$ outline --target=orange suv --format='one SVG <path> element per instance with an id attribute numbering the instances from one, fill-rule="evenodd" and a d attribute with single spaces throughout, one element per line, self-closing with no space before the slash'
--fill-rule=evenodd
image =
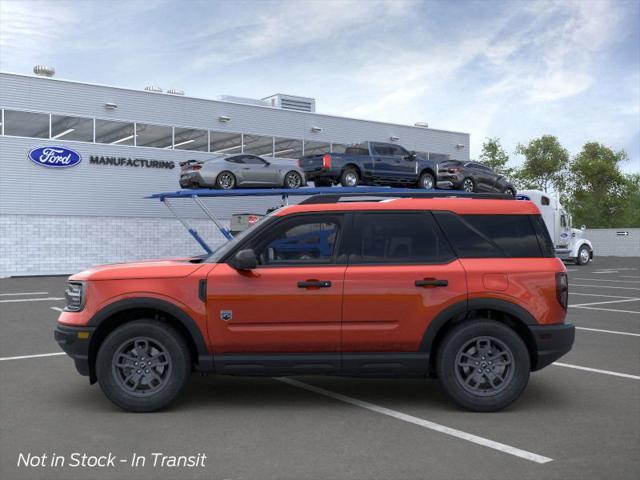
<path id="1" fill-rule="evenodd" d="M 252 376 L 278 376 L 312 374 L 378 377 L 437 377 L 451 400 L 473 411 L 494 411 L 509 405 L 524 391 L 530 372 L 543 368 L 569 351 L 574 341 L 574 325 L 564 323 L 569 295 L 565 265 L 554 256 L 554 249 L 538 209 L 532 202 L 477 194 L 465 198 L 422 195 L 413 198 L 353 199 L 337 195 L 317 196 L 273 212 L 204 259 L 178 259 L 96 267 L 70 277 L 66 293 L 67 304 L 55 330 L 55 339 L 74 360 L 78 371 L 100 385 L 106 396 L 122 409 L 139 412 L 157 410 L 172 402 L 193 371 Z"/>

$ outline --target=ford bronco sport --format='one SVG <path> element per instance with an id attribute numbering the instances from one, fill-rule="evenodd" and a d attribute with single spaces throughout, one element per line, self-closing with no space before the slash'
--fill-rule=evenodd
<path id="1" fill-rule="evenodd" d="M 570 350 L 574 340 L 574 325 L 564 323 L 569 292 L 565 267 L 554 255 L 553 245 L 535 204 L 501 195 L 470 195 L 466 198 L 416 193 L 412 198 L 344 199 L 338 195 L 318 196 L 273 212 L 204 259 L 185 259 L 102 266 L 71 276 L 66 290 L 67 304 L 58 321 L 54 337 L 74 361 L 79 372 L 100 385 L 106 396 L 122 409 L 139 412 L 157 410 L 169 404 L 181 390 L 193 370 L 231 375 L 270 376 L 313 374 L 380 377 L 437 377 L 448 396 L 462 407 L 476 411 L 494 411 L 513 403 L 526 387 L 530 372 L 543 368 Z"/>

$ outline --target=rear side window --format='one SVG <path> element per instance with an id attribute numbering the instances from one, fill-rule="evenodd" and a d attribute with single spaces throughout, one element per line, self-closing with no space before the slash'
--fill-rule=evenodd
<path id="1" fill-rule="evenodd" d="M 458 257 L 463 258 L 492 258 L 505 257 L 504 252 L 493 242 L 481 232 L 457 215 L 451 212 L 434 212 L 434 215 L 449 241 L 450 241 Z"/>
<path id="2" fill-rule="evenodd" d="M 491 240 L 509 257 L 521 258 L 532 257 L 541 257 L 541 252 L 536 233 L 530 219 L 530 215 L 464 215 L 463 217 L 466 221 Z"/>
<path id="3" fill-rule="evenodd" d="M 351 243 L 349 264 L 418 264 L 445 263 L 453 259 L 454 255 L 450 247 L 440 232 L 431 215 L 423 212 L 407 213 L 391 212 L 387 213 L 360 213 L 355 217 L 354 234 Z"/>
<path id="4" fill-rule="evenodd" d="M 357 146 L 359 147 L 350 147 L 346 148 L 345 153 L 347 155 L 357 155 L 368 156 L 369 152 L 367 148 Z"/>
<path id="5" fill-rule="evenodd" d="M 538 239 L 539 246 L 543 257 L 555 257 L 555 251 L 554 246 L 547 228 L 543 220 L 541 215 L 531 215 L 530 218 Z"/>

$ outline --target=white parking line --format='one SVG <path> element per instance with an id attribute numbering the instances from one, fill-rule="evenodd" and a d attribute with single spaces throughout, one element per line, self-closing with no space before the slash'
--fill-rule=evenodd
<path id="1" fill-rule="evenodd" d="M 572 283 L 568 284 L 571 286 L 582 287 L 603 288 L 615 289 L 632 290 L 640 290 L 640 288 L 630 287 L 625 287 L 606 285 L 596 285 L 574 284 L 570 284 Z"/>
<path id="2" fill-rule="evenodd" d="M 631 278 L 640 279 L 640 276 L 628 275 L 621 275 L 620 278 Z"/>
<path id="3" fill-rule="evenodd" d="M 1 361 L 18 360 L 35 358 L 46 357 L 65 355 L 65 352 L 57 352 L 53 353 L 47 353 L 43 354 L 27 355 L 20 356 L 6 357 L 1 357 L 0 360 Z"/>
<path id="4" fill-rule="evenodd" d="M 62 312 L 63 312 L 63 309 L 58 307 L 51 307 L 49 308 L 55 311 Z"/>
<path id="5" fill-rule="evenodd" d="M 640 380 L 640 376 L 623 373 L 611 371 L 592 368 L 569 364 L 554 362 L 552 365 L 585 371 L 604 374 L 636 380 Z"/>
<path id="6" fill-rule="evenodd" d="M 639 301 L 640 299 L 640 298 L 630 298 L 628 299 L 622 299 L 605 301 L 597 302 L 585 303 L 581 304 L 569 305 L 569 307 L 578 307 L 589 306 L 605 304 L 620 303 Z"/>
<path id="7" fill-rule="evenodd" d="M 599 297 L 615 298 L 626 299 L 637 298 L 635 297 L 620 296 L 608 294 L 601 294 L 585 293 L 581 293 L 570 291 L 569 294 L 572 295 L 584 296 Z"/>
<path id="8" fill-rule="evenodd" d="M 598 281 L 610 282 L 617 283 L 625 283 L 636 284 L 636 285 L 640 282 L 636 281 L 630 281 L 624 280 L 626 281 L 607 279 L 599 278 Z M 589 281 L 593 279 L 587 278 L 574 277 L 574 280 L 584 280 Z"/>
<path id="9" fill-rule="evenodd" d="M 588 306 L 574 306 L 573 308 L 594 310 L 612 312 L 620 313 L 633 314 L 640 314 L 640 311 L 632 311 L 628 310 L 612 309 L 604 308 Z"/>
<path id="10" fill-rule="evenodd" d="M 48 297 L 46 298 L 40 298 L 22 299 L 18 299 L 0 300 L 0 303 L 8 303 L 23 302 L 44 301 L 55 301 L 64 300 L 64 298 L 62 297 Z"/>
<path id="11" fill-rule="evenodd" d="M 34 295 L 48 295 L 49 292 L 21 292 L 19 293 L 0 293 L 0 296 L 15 296 Z"/>
<path id="12" fill-rule="evenodd" d="M 587 331 L 605 333 L 622 335 L 631 336 L 635 336 L 640 337 L 640 333 L 636 333 L 624 332 L 607 330 L 591 328 L 583 327 L 576 327 L 578 326 L 574 327 L 578 330 L 583 330 Z"/>
<path id="13" fill-rule="evenodd" d="M 604 271 L 595 271 L 592 273 L 597 274 L 604 274 L 619 273 L 619 271 L 617 270 L 608 270 Z"/>
<path id="14" fill-rule="evenodd" d="M 553 459 L 530 452 L 482 437 L 413 416 L 407 414 L 341 394 L 321 388 L 310 385 L 291 378 L 276 378 L 278 381 L 337 400 L 381 414 L 391 417 L 454 437 L 493 449 L 540 464 L 551 462 Z"/>

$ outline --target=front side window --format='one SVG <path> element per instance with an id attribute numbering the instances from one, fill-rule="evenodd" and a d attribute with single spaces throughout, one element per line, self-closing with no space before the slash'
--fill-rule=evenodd
<path id="1" fill-rule="evenodd" d="M 409 152 L 402 147 L 400 146 L 389 146 L 390 151 L 393 156 L 405 157 L 409 155 Z"/>
<path id="2" fill-rule="evenodd" d="M 349 264 L 421 264 L 446 263 L 454 258 L 452 250 L 440 232 L 431 215 L 424 212 L 390 213 L 362 213 L 357 215 L 354 230 L 355 234 L 349 249 L 350 253 Z"/>
<path id="3" fill-rule="evenodd" d="M 332 264 L 341 222 L 336 217 L 316 216 L 304 218 L 295 218 L 284 221 L 273 229 L 264 237 L 255 241 L 251 247 L 254 249 L 261 265 L 291 265 Z"/>

